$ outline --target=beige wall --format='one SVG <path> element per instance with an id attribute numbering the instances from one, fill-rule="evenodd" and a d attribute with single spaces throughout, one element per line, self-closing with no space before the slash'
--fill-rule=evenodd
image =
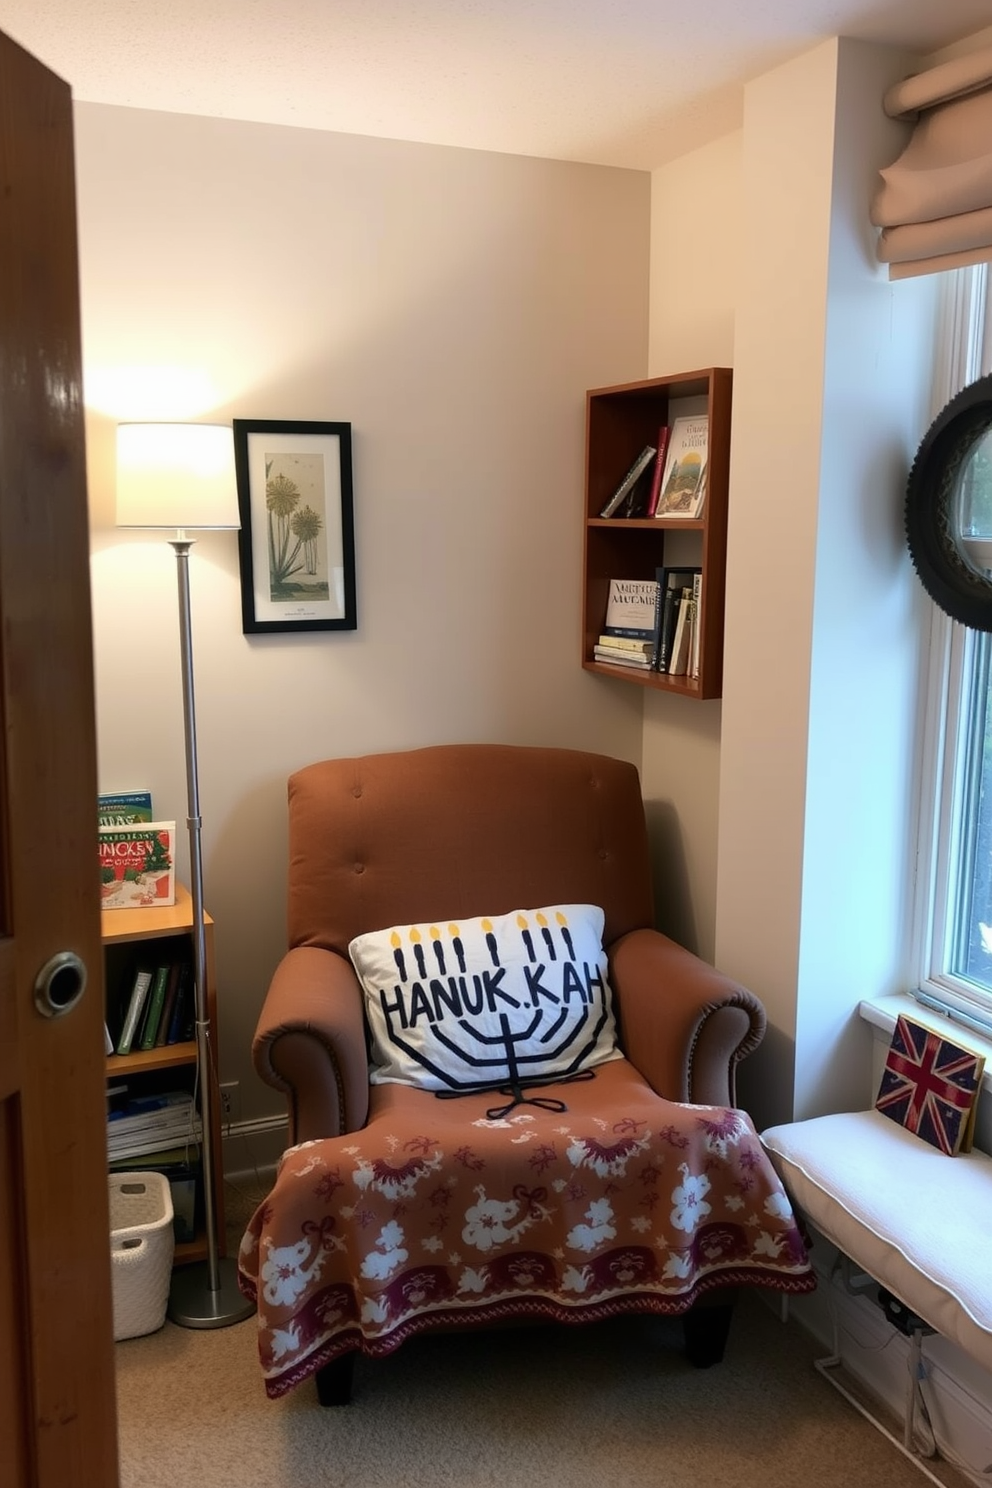
<path id="1" fill-rule="evenodd" d="M 733 366 L 735 315 L 739 291 L 738 237 L 742 212 L 741 135 L 737 132 L 656 170 L 652 175 L 649 376 L 659 376 L 711 366 Z M 651 824 L 659 927 L 709 960 L 715 956 L 721 704 L 648 693 L 645 697 L 642 781 Z"/>
<path id="2" fill-rule="evenodd" d="M 904 985 L 909 972 L 907 920 L 915 797 L 914 774 L 920 655 L 920 601 L 902 539 L 901 498 L 908 466 L 925 425 L 932 285 L 891 285 L 876 263 L 866 209 L 876 167 L 897 154 L 900 135 L 877 108 L 882 90 L 904 71 L 907 59 L 887 49 L 834 40 L 753 82 L 746 91 L 744 130 L 654 173 L 650 357 L 654 374 L 727 359 L 735 368 L 724 699 L 701 708 L 665 697 L 646 701 L 642 771 L 654 804 L 659 875 L 669 874 L 675 932 L 756 991 L 767 1005 L 771 1027 L 763 1048 L 742 1069 L 742 1095 L 760 1122 L 832 1108 L 863 1097 L 871 1040 L 856 1018 L 859 998 Z M 670 230 L 675 218 L 696 224 L 697 235 Z"/>
<path id="3" fill-rule="evenodd" d="M 739 130 L 652 172 L 649 376 L 663 376 L 675 371 L 733 363 L 735 318 L 739 298 L 741 269 L 739 233 L 743 207 L 742 157 L 743 134 Z"/>
<path id="4" fill-rule="evenodd" d="M 901 505 L 906 473 L 926 422 L 928 293 L 893 287 L 875 260 L 866 210 L 876 168 L 897 153 L 901 135 L 877 107 L 884 88 L 904 72 L 907 59 L 887 49 L 834 39 L 746 89 L 741 308 L 737 318 L 735 403 L 718 882 L 718 952 L 727 970 L 761 991 L 773 1026 L 761 1057 L 743 1077 L 760 1120 L 810 1115 L 861 1100 L 871 1048 L 855 1015 L 860 997 L 901 985 L 909 967 L 905 914 L 909 894 L 920 635 L 918 599 L 902 537 Z"/>
<path id="5" fill-rule="evenodd" d="M 93 595 L 101 788 L 151 787 L 159 815 L 186 820 L 174 564 L 170 548 L 113 528 L 113 426 L 121 418 L 350 420 L 354 433 L 359 630 L 353 634 L 246 637 L 241 632 L 236 538 L 209 534 L 195 546 L 191 568 L 206 902 L 216 921 L 223 1078 L 242 1081 L 242 1116 L 262 1118 L 282 1105 L 251 1072 L 248 1050 L 260 1001 L 285 941 L 285 777 L 295 766 L 324 757 L 469 739 L 565 745 L 641 760 L 640 690 L 592 678 L 578 667 L 584 390 L 646 372 L 650 176 L 644 173 L 81 104 L 76 112 L 84 360 L 93 532 Z"/>

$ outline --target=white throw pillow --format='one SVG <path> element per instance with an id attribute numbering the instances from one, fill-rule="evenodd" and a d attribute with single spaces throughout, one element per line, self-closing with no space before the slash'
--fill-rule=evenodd
<path id="1" fill-rule="evenodd" d="M 498 916 L 393 927 L 355 937 L 348 950 L 363 987 L 372 1038 L 371 1081 L 401 1083 L 438 1091 L 461 1091 L 550 1082 L 620 1056 L 602 938 L 604 913 L 597 905 L 569 904 L 517 911 Z"/>

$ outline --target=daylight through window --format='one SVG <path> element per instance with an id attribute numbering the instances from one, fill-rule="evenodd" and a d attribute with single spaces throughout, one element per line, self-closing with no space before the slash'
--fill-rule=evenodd
<path id="1" fill-rule="evenodd" d="M 928 777 L 935 787 L 932 813 L 925 813 L 920 861 L 931 869 L 922 878 L 924 920 L 930 928 L 920 989 L 975 1021 L 982 1031 L 992 1035 L 992 635 L 969 630 L 941 614 L 934 614 Z M 943 343 L 956 349 L 956 370 L 950 354 L 943 372 L 947 398 L 990 370 L 989 344 L 992 339 L 988 273 L 985 265 L 961 272 L 957 293 L 948 294 Z M 970 461 L 960 495 L 961 531 L 977 541 L 992 539 L 992 437 L 986 436 Z"/>

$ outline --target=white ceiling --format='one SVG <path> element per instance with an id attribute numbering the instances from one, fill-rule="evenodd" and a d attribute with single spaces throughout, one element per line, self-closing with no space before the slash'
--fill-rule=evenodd
<path id="1" fill-rule="evenodd" d="M 743 83 L 833 34 L 883 42 L 926 54 L 989 26 L 990 0 L 0 0 L 0 27 L 71 84 L 76 99 L 648 169 L 733 129 L 740 123 Z"/>

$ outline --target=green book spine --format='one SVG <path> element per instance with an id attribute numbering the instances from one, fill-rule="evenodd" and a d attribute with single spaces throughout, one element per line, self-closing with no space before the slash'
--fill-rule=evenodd
<path id="1" fill-rule="evenodd" d="M 139 1046 L 142 1051 L 150 1050 L 154 1047 L 169 980 L 169 967 L 167 964 L 156 969 L 149 996 L 148 1011 L 143 1027 Z"/>
<path id="2" fill-rule="evenodd" d="M 155 1047 L 164 1046 L 167 1042 L 181 978 L 181 965 L 177 960 L 170 968 L 167 988 L 155 1038 Z"/>
<path id="3" fill-rule="evenodd" d="M 179 981 L 174 1005 L 166 1037 L 166 1043 L 170 1045 L 183 1041 L 183 1031 L 186 1019 L 185 1009 L 188 1003 L 191 974 L 191 969 L 187 963 L 181 963 Z"/>

